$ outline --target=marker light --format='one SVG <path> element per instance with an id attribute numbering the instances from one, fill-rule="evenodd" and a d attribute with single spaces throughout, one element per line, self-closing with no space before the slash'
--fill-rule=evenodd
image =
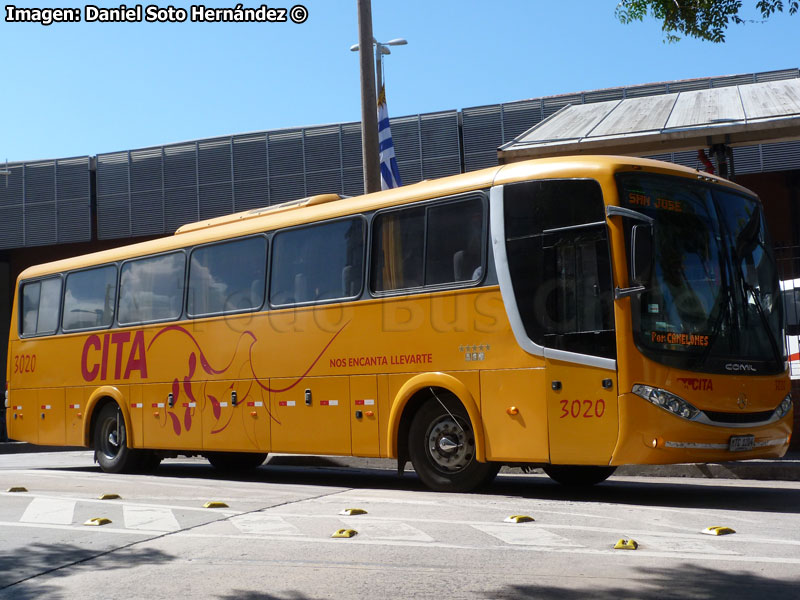
<path id="1" fill-rule="evenodd" d="M 791 394 L 787 394 L 781 403 L 776 409 L 775 414 L 778 419 L 782 419 L 791 410 L 792 406 Z"/>
<path id="2" fill-rule="evenodd" d="M 698 409 L 680 397 L 665 390 L 645 385 L 637 384 L 632 387 L 632 392 L 655 405 L 660 407 L 678 416 L 688 420 L 693 420 L 701 413 Z"/>

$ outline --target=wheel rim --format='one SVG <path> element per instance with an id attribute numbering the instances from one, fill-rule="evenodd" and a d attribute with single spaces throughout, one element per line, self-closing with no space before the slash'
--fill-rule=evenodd
<path id="1" fill-rule="evenodd" d="M 100 432 L 100 449 L 101 453 L 110 459 L 116 458 L 119 453 L 124 442 L 124 424 L 120 423 L 119 435 L 117 431 L 117 418 L 108 418 L 103 421 Z"/>
<path id="2" fill-rule="evenodd" d="M 427 442 L 426 446 L 428 455 L 434 467 L 441 472 L 450 474 L 462 471 L 470 465 L 474 457 L 474 437 L 469 423 L 461 419 L 456 420 L 448 414 L 440 416 L 432 423 L 428 429 L 426 437 Z"/>

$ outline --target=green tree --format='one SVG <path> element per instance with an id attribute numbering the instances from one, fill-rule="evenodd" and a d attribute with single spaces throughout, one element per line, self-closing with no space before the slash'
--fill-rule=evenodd
<path id="1" fill-rule="evenodd" d="M 740 16 L 743 0 L 620 0 L 615 11 L 617 17 L 624 25 L 636 21 L 642 21 L 649 15 L 662 22 L 662 29 L 665 33 L 666 41 L 673 42 L 679 40 L 680 34 L 716 43 L 724 42 L 726 29 L 730 23 L 742 24 L 748 21 Z M 782 12 L 786 9 L 790 15 L 796 14 L 800 8 L 800 0 L 757 0 L 756 7 L 765 21 L 776 12 Z"/>

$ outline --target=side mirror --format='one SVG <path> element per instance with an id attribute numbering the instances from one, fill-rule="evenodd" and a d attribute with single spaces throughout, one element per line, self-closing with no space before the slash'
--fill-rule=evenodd
<path id="1" fill-rule="evenodd" d="M 631 238 L 631 284 L 635 286 L 643 286 L 648 283 L 651 275 L 653 256 L 653 235 L 652 226 L 648 224 L 637 224 L 632 227 Z"/>

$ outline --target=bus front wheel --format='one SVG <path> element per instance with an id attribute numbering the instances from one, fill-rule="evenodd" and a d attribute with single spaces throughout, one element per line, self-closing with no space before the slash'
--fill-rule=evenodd
<path id="1" fill-rule="evenodd" d="M 544 472 L 553 480 L 563 485 L 570 486 L 591 486 L 600 483 L 605 480 L 614 473 L 616 467 L 574 465 L 548 465 L 543 467 Z"/>
<path id="2" fill-rule="evenodd" d="M 127 434 L 124 419 L 121 411 L 117 405 L 112 402 L 102 407 L 95 423 L 93 440 L 96 458 L 102 470 L 109 473 L 135 472 L 140 466 L 140 457 L 138 452 L 127 445 Z"/>
<path id="3" fill-rule="evenodd" d="M 478 462 L 476 455 L 476 447 L 474 431 L 467 413 L 459 401 L 453 397 L 441 393 L 422 405 L 412 420 L 409 436 L 409 453 L 414 468 L 421 481 L 429 488 L 435 491 L 456 492 L 472 490 L 492 482 L 499 469 L 499 464 Z"/>

